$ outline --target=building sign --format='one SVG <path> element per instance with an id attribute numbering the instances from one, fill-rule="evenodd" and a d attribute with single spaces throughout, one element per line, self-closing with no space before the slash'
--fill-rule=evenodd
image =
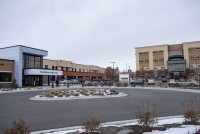
<path id="1" fill-rule="evenodd" d="M 45 75 L 54 76 L 58 76 L 63 75 L 63 72 L 61 71 L 56 70 L 52 70 L 38 69 L 25 69 L 24 71 L 24 75 Z"/>
<path id="2" fill-rule="evenodd" d="M 130 74 L 128 73 L 122 73 L 120 74 L 119 75 L 119 81 L 121 82 L 125 82 L 129 83 L 130 81 Z"/>

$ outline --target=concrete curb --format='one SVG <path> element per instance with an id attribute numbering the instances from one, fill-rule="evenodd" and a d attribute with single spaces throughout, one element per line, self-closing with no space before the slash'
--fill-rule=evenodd
<path id="1" fill-rule="evenodd" d="M 91 99 L 106 98 L 113 98 L 124 97 L 128 95 L 129 94 L 122 93 L 117 94 L 119 95 L 114 95 L 100 96 L 79 96 L 75 97 L 77 96 L 73 97 L 64 97 L 50 98 L 40 98 L 36 96 L 31 98 L 30 99 L 30 100 L 41 101 L 48 101 L 63 100 L 74 100 L 87 99 Z"/>

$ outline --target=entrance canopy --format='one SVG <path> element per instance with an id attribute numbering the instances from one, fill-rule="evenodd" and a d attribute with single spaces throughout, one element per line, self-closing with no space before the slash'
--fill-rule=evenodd
<path id="1" fill-rule="evenodd" d="M 63 72 L 62 71 L 54 70 L 40 69 L 24 69 L 24 75 L 35 75 L 50 76 L 62 76 L 63 74 Z"/>

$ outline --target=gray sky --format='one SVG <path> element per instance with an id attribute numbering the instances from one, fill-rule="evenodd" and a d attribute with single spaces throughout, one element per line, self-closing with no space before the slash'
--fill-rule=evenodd
<path id="1" fill-rule="evenodd" d="M 128 62 L 132 69 L 135 70 L 135 47 L 139 47 L 151 45 L 169 44 L 196 41 L 200 40 L 200 0 L 127 0 L 0 0 L 0 47 L 4 47 L 19 44 L 42 49 L 48 50 L 49 54 L 47 58 L 54 59 L 60 59 L 69 60 L 77 63 L 98 65 L 104 67 L 111 66 L 111 61 L 115 61 L 117 66 L 122 70 L 126 69 L 126 65 Z"/>

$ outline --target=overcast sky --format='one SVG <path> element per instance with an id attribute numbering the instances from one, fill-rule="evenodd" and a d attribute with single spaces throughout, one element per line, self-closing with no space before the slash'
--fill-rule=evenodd
<path id="1" fill-rule="evenodd" d="M 117 66 L 122 70 L 126 69 L 126 65 L 131 66 L 131 70 L 135 70 L 135 47 L 154 45 L 179 43 L 200 40 L 200 0 L 118 0 L 0 0 L 0 47 L 4 47 L 18 44 L 43 49 L 49 52 L 47 58 L 54 59 L 61 59 L 73 61 L 75 63 L 96 65 L 104 67 L 111 66 L 111 61 L 115 61 Z"/>

